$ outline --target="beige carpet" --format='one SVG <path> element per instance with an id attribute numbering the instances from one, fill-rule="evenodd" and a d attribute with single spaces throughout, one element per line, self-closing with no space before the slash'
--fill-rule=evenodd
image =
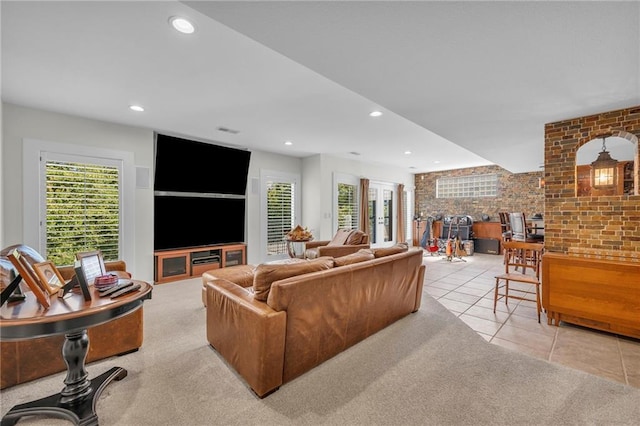
<path id="1" fill-rule="evenodd" d="M 128 369 L 128 377 L 109 385 L 98 402 L 97 411 L 101 425 L 373 425 L 638 425 L 640 421 L 640 390 L 537 359 L 488 343 L 428 295 L 424 295 L 421 309 L 284 386 L 266 398 L 259 400 L 207 343 L 205 336 L 205 311 L 200 302 L 200 279 L 157 285 L 151 300 L 145 302 L 145 339 L 142 349 L 135 353 L 90 364 L 87 368 L 91 378 L 115 365 Z M 1 392 L 1 410 L 3 415 L 14 405 L 49 395 L 61 390 L 64 374 L 60 373 L 40 380 L 12 387 Z M 60 419 L 30 417 L 20 420 L 19 425 L 65 425 L 70 423 Z"/>

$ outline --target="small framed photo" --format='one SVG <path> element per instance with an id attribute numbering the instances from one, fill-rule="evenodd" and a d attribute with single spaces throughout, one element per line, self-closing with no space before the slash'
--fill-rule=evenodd
<path id="1" fill-rule="evenodd" d="M 99 251 L 91 251 L 87 252 L 80 252 L 76 254 L 76 258 L 79 260 L 86 282 L 89 286 L 94 284 L 95 278 L 106 274 L 102 253 Z"/>
<path id="2" fill-rule="evenodd" d="M 60 273 L 55 266 L 51 261 L 43 261 L 45 262 L 35 263 L 33 267 L 41 282 L 46 289 L 49 294 L 52 295 L 56 293 L 63 287 L 65 283 L 63 278 Z"/>
<path id="3" fill-rule="evenodd" d="M 45 293 L 42 288 L 43 285 L 30 267 L 28 263 L 17 249 L 15 249 L 7 255 L 10 261 L 13 265 L 22 279 L 34 294 L 38 302 L 45 308 L 50 308 L 50 303 L 49 294 Z"/>

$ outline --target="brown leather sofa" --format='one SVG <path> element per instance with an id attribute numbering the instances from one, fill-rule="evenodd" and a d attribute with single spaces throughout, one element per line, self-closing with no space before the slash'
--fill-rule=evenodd
<path id="1" fill-rule="evenodd" d="M 226 278 L 216 277 L 214 272 L 203 275 L 206 291 L 206 330 L 208 342 L 246 382 L 260 399 L 281 386 L 412 312 L 416 312 L 420 307 L 425 267 L 422 263 L 422 250 L 415 248 L 409 250 L 406 245 L 391 248 L 362 250 L 340 258 L 323 257 L 311 260 L 301 260 L 283 264 L 261 264 L 254 268 L 252 286 L 247 286 L 249 268 L 237 268 L 239 284 L 234 281 L 231 271 L 226 271 Z"/>
<path id="2" fill-rule="evenodd" d="M 61 355 L 64 335 L 51 336 L 25 340 L 0 342 L 0 389 L 26 382 L 66 370 L 66 366 Z M 135 351 L 141 347 L 143 340 L 143 307 L 129 314 L 104 324 L 92 327 L 87 330 L 90 343 L 86 361 L 87 363 L 117 355 L 121 355 Z M 44 260 L 40 254 L 28 246 L 18 245 L 5 248 L 0 253 L 0 276 L 2 289 L 8 284 L 7 280 L 14 276 L 11 264 L 4 256 L 13 248 L 17 248 L 30 264 L 36 263 Z M 106 270 L 122 277 L 130 277 L 124 261 L 104 262 Z M 65 280 L 69 279 L 74 275 L 73 267 L 58 267 L 58 269 Z M 21 286 L 22 291 L 28 291 L 28 288 Z"/>

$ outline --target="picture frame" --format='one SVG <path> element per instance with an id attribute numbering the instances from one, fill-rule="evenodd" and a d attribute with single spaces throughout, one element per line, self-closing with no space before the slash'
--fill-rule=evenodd
<path id="1" fill-rule="evenodd" d="M 76 257 L 79 262 L 86 282 L 88 286 L 94 285 L 95 278 L 106 274 L 103 257 L 101 251 L 98 250 L 94 251 L 80 252 L 76 254 Z"/>
<path id="2" fill-rule="evenodd" d="M 34 294 L 38 302 L 45 308 L 49 308 L 50 306 L 49 295 L 41 287 L 42 285 L 38 277 L 34 275 L 30 266 L 17 249 L 15 249 L 7 255 L 7 257 L 16 269 L 22 279 Z"/>
<path id="3" fill-rule="evenodd" d="M 65 281 L 56 267 L 51 261 L 43 261 L 45 262 L 34 263 L 33 267 L 42 284 L 50 296 L 58 292 L 64 285 Z"/>

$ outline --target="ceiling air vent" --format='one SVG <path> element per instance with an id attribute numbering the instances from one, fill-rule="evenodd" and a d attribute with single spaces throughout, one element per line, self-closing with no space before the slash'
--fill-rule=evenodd
<path id="1" fill-rule="evenodd" d="M 231 129 L 224 127 L 218 127 L 217 130 L 223 132 L 225 132 L 233 134 L 237 134 L 240 132 L 237 130 Z"/>

